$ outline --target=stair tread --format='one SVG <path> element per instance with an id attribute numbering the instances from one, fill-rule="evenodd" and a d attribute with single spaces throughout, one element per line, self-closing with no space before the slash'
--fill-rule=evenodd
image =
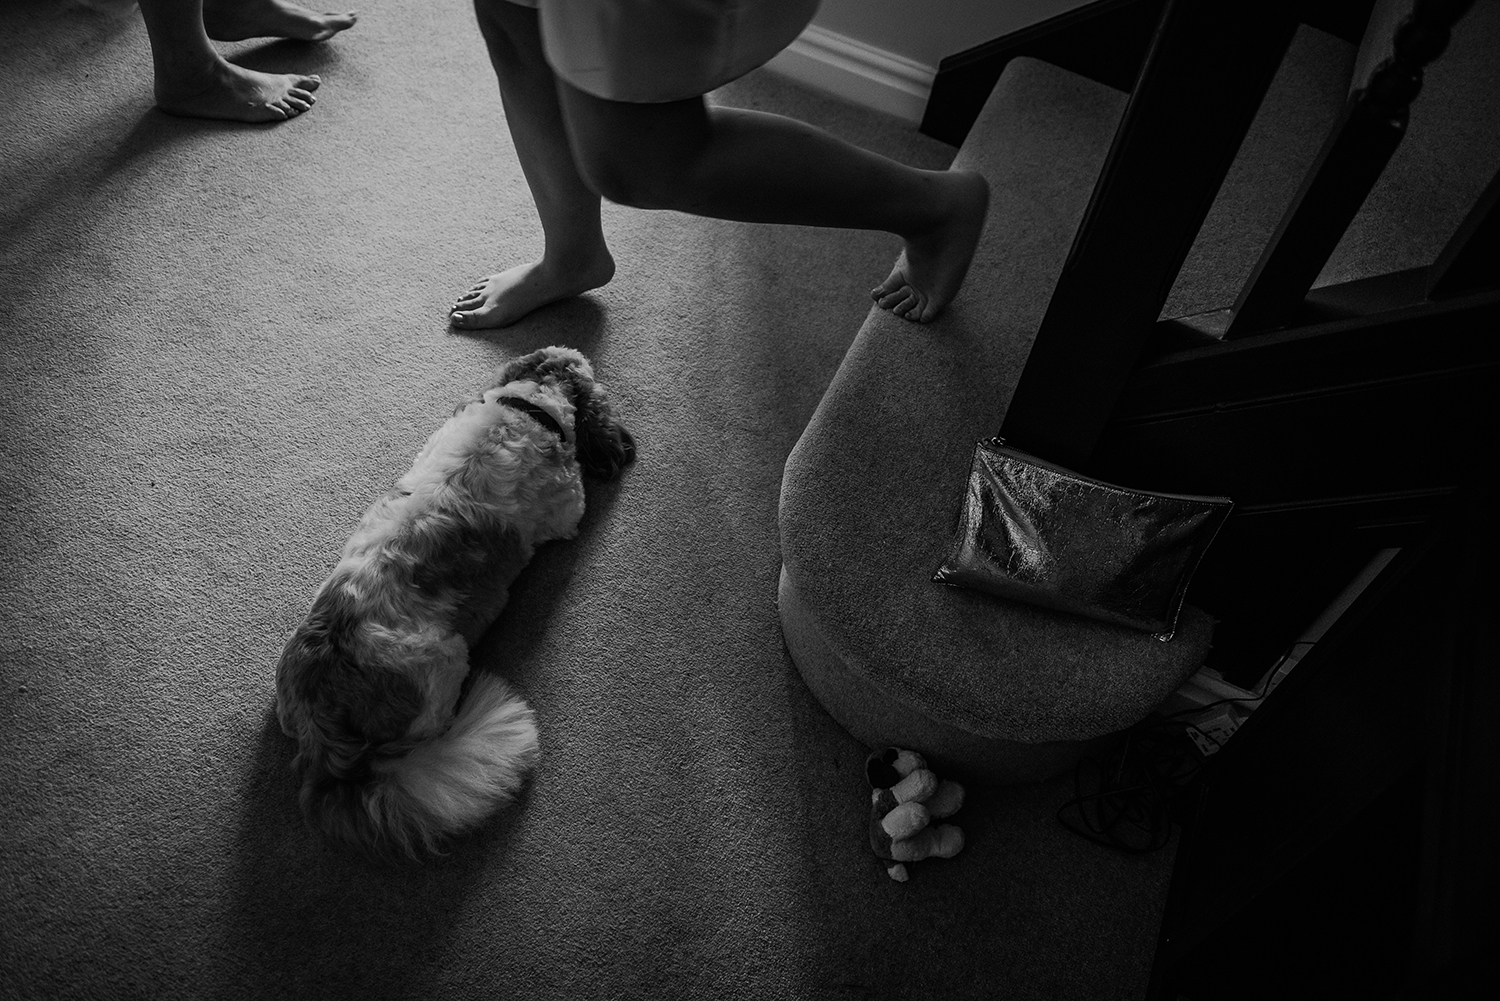
<path id="1" fill-rule="evenodd" d="M 1121 115 L 1126 95 L 1037 60 L 1012 60 L 954 165 L 982 171 L 992 183 L 992 214 L 964 291 L 936 322 L 920 327 L 873 308 L 786 466 L 781 505 L 782 548 L 786 571 L 831 649 L 874 686 L 938 720 L 987 737 L 1029 742 L 1084 739 L 1132 725 L 1166 697 L 1203 660 L 1212 628 L 1205 614 L 1185 608 L 1177 639 L 1164 644 L 1147 635 L 935 583 L 930 578 L 946 552 L 975 441 L 997 431 Z"/>
<path id="2" fill-rule="evenodd" d="M 1304 25 L 1299 28 L 1174 283 L 1160 316 L 1165 318 L 1185 316 L 1231 306 L 1306 175 L 1344 103 L 1355 61 L 1356 47 L 1332 35 Z"/>
<path id="3" fill-rule="evenodd" d="M 1500 25 L 1500 3 L 1474 3 L 1454 27 L 1448 48 L 1425 70 L 1423 87 L 1411 107 L 1407 133 L 1313 286 L 1321 287 L 1432 264 L 1500 167 Z M 1366 61 L 1377 62 L 1385 56 L 1379 50 Z"/>

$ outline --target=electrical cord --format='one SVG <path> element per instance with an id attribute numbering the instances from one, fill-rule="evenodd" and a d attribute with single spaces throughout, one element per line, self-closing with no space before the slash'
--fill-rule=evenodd
<path id="1" fill-rule="evenodd" d="M 1074 797 L 1058 808 L 1057 819 L 1070 831 L 1090 841 L 1129 854 L 1148 854 L 1165 846 L 1171 833 L 1170 809 L 1176 796 L 1197 774 L 1202 765 L 1179 732 L 1152 725 L 1134 727 L 1106 759 L 1084 758 L 1074 767 Z"/>
<path id="2" fill-rule="evenodd" d="M 1132 855 L 1148 854 L 1166 846 L 1171 836 L 1173 808 L 1206 764 L 1186 738 L 1186 730 L 1194 730 L 1218 747 L 1221 742 L 1180 717 L 1231 703 L 1259 703 L 1268 693 L 1262 690 L 1250 698 L 1225 698 L 1167 715 L 1151 717 L 1128 730 L 1123 740 L 1104 758 L 1082 758 L 1074 768 L 1074 797 L 1058 808 L 1057 819 L 1065 828 L 1090 841 Z"/>

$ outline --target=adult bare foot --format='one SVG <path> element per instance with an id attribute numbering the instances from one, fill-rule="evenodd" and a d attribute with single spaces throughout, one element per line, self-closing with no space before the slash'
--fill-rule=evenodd
<path id="1" fill-rule="evenodd" d="M 321 84 L 317 75 L 263 73 L 232 64 L 221 58 L 191 70 L 157 75 L 155 87 L 157 105 L 165 112 L 178 116 L 254 122 L 280 121 L 294 117 L 309 109 L 316 100 L 312 92 Z"/>
<path id="2" fill-rule="evenodd" d="M 887 279 L 871 291 L 871 296 L 880 306 L 905 319 L 924 324 L 935 318 L 958 293 L 973 257 L 987 216 L 990 187 L 983 176 L 975 172 L 953 171 L 948 174 L 945 195 L 947 203 L 940 223 L 927 232 L 906 240 L 904 251 Z"/>
<path id="3" fill-rule="evenodd" d="M 357 13 L 318 13 L 287 0 L 205 0 L 203 11 L 204 26 L 210 38 L 222 41 L 234 41 L 259 37 L 278 37 L 306 41 L 323 41 L 357 23 Z"/>
<path id="4" fill-rule="evenodd" d="M 545 257 L 540 261 L 518 266 L 484 279 L 459 298 L 450 311 L 450 321 L 456 328 L 479 329 L 505 326 L 517 321 L 537 308 L 606 285 L 614 275 L 615 262 L 606 249 L 601 249 L 581 267 L 566 267 L 553 264 Z"/>

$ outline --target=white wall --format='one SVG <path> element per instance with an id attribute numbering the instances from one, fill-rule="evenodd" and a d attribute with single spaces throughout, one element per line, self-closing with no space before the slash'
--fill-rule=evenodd
<path id="1" fill-rule="evenodd" d="M 824 0 L 815 19 L 797 40 L 768 64 L 768 68 L 816 88 L 915 123 L 920 121 L 938 64 L 944 58 L 1084 4 L 1088 0 Z"/>

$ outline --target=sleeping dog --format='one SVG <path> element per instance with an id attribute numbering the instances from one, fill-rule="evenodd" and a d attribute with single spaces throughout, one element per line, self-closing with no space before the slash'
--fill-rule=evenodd
<path id="1" fill-rule="evenodd" d="M 497 675 L 478 671 L 465 695 L 469 650 L 495 620 L 506 603 L 509 587 L 540 543 L 575 537 L 584 508 L 583 473 L 612 480 L 635 458 L 634 440 L 618 422 L 587 358 L 572 349 L 549 346 L 508 363 L 481 396 L 467 401 L 426 442 L 411 470 L 369 508 L 280 659 L 277 671 L 277 713 L 283 731 L 299 743 L 293 768 L 301 776 L 300 804 L 310 823 L 334 839 L 375 853 L 433 851 L 444 837 L 476 826 L 513 798 L 538 756 L 538 737 L 532 710 Z"/>

